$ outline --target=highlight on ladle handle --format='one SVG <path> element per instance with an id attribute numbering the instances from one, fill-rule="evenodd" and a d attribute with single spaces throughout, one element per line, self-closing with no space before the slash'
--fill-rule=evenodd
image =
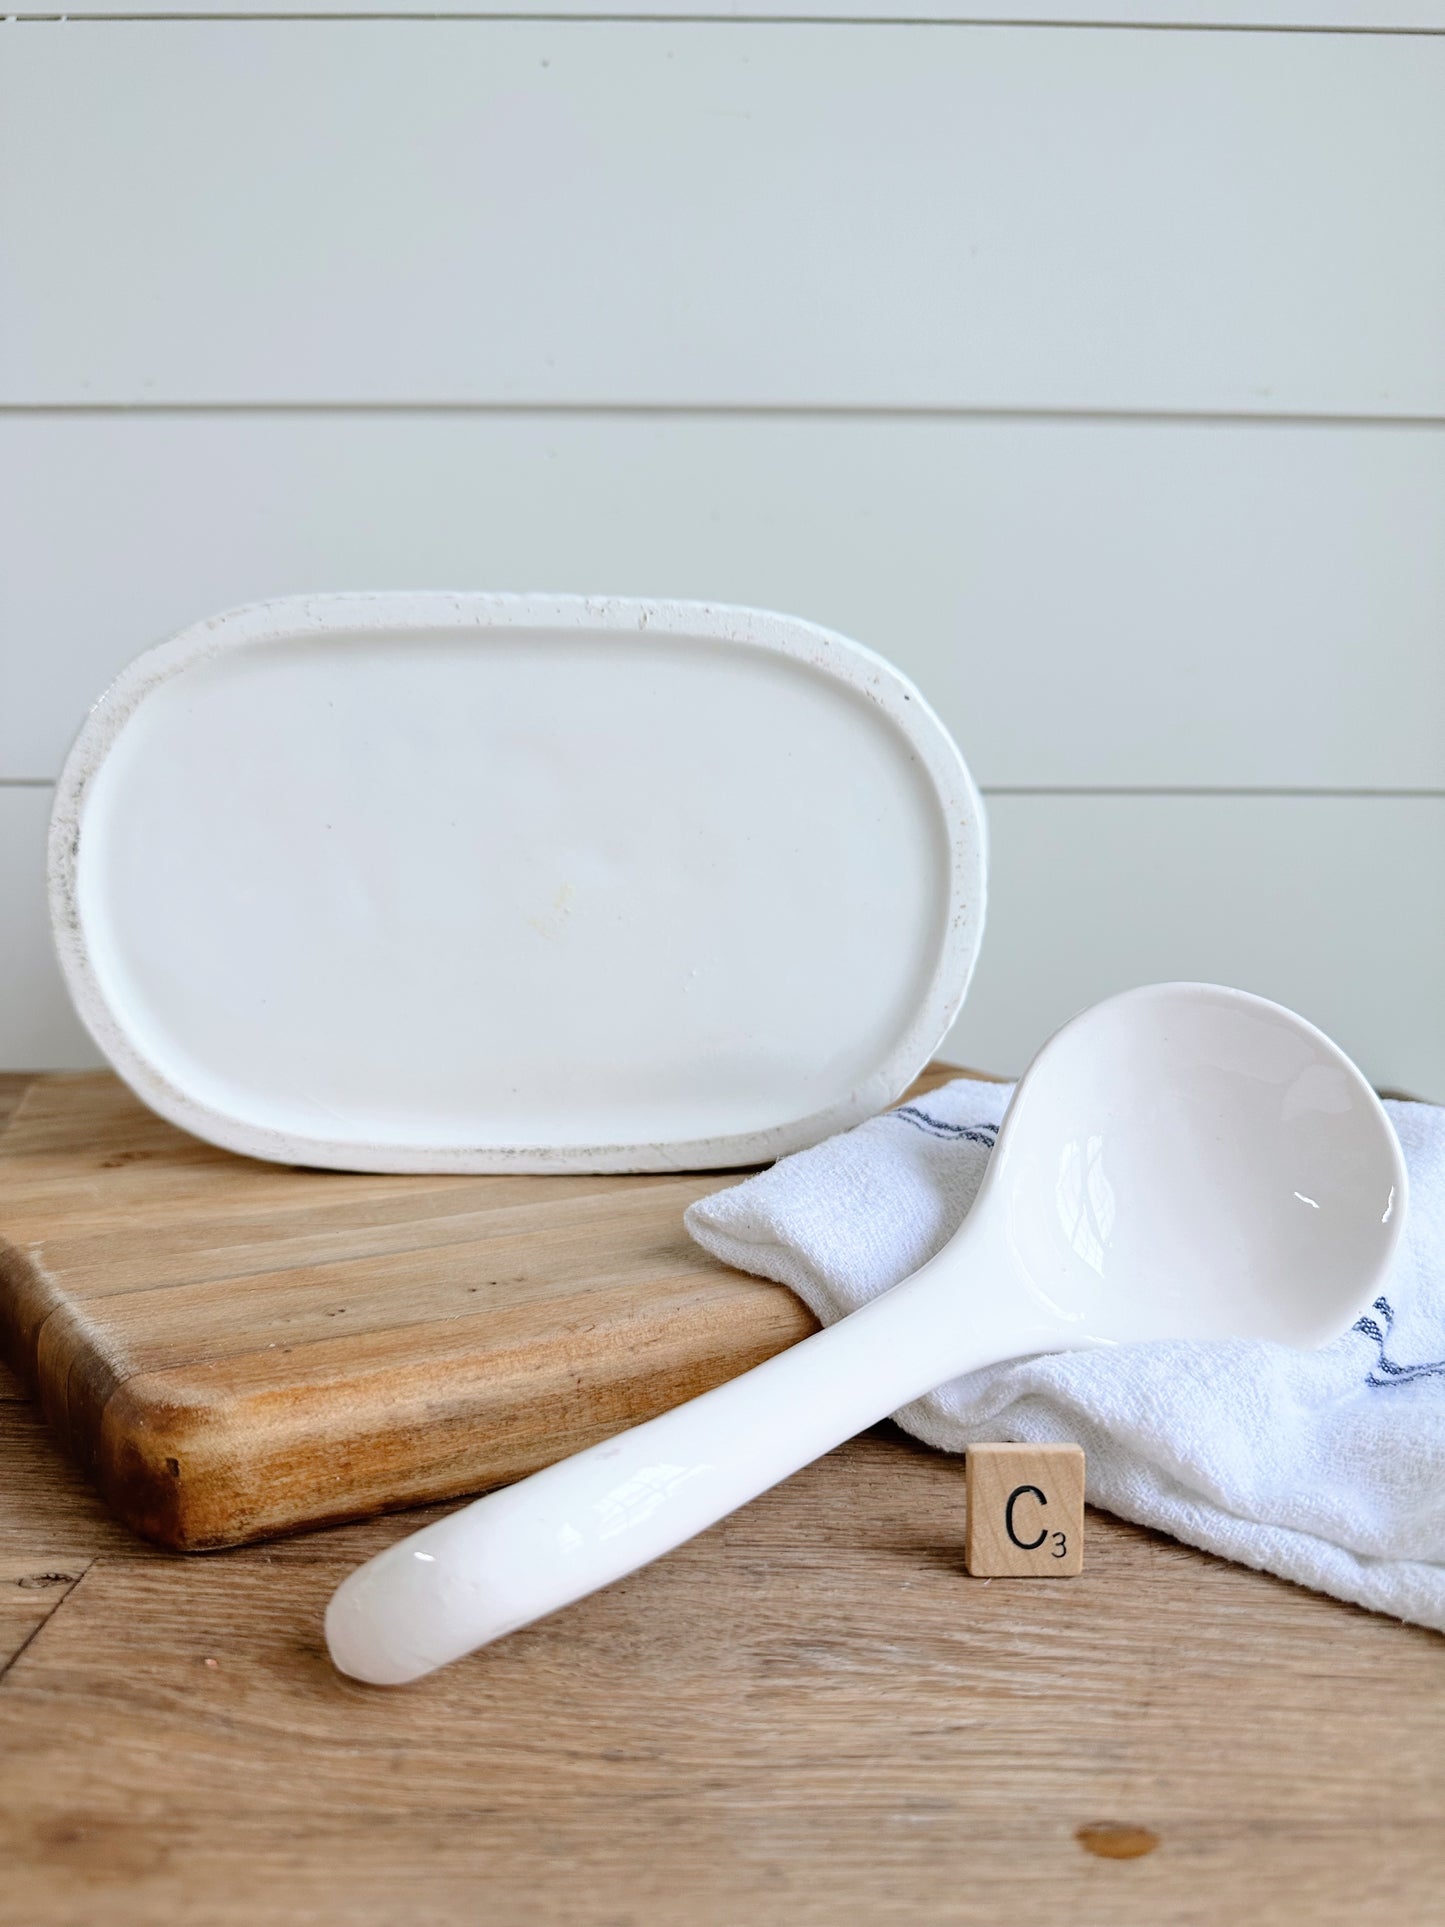
<path id="1" fill-rule="evenodd" d="M 1008 1354 L 994 1346 L 973 1361 L 953 1362 L 939 1332 L 939 1293 L 956 1287 L 957 1265 L 938 1278 L 933 1264 L 851 1316 L 704 1395 L 474 1503 L 387 1549 L 345 1580 L 328 1605 L 325 1636 L 340 1671 L 373 1684 L 403 1684 L 607 1585 L 674 1548 L 793 1472 L 957 1372 Z"/>

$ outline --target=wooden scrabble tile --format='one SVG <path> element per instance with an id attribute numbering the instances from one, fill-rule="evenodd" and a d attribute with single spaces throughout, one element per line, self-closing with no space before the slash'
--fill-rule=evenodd
<path id="1" fill-rule="evenodd" d="M 1083 1566 L 1085 1455 L 1080 1445 L 978 1444 L 968 1447 L 965 1466 L 966 1489 L 965 1564 L 973 1576 L 1044 1577 L 1077 1577 Z"/>

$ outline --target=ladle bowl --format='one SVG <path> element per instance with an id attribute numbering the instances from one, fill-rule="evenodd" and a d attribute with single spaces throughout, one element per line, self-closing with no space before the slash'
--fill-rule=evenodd
<path id="1" fill-rule="evenodd" d="M 1252 994 L 1208 985 L 1166 984 L 1125 992 L 1080 1015 L 1049 1040 L 1017 1087 L 974 1208 L 948 1243 L 920 1270 L 843 1320 L 707 1394 L 485 1498 L 399 1542 L 347 1577 L 329 1604 L 325 1632 L 337 1668 L 368 1683 L 404 1684 L 659 1557 L 839 1443 L 940 1384 L 987 1365 L 1036 1353 L 1154 1340 L 1249 1338 L 1314 1348 L 1344 1331 L 1374 1297 L 1393 1259 L 1407 1205 L 1404 1158 L 1380 1102 L 1349 1058 L 1303 1018 Z"/>

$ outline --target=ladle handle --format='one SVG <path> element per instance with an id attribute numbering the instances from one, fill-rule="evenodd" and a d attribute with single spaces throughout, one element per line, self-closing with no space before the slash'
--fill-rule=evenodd
<path id="1" fill-rule="evenodd" d="M 621 1577 L 677 1546 L 809 1462 L 951 1376 L 1011 1354 L 1007 1338 L 979 1335 L 970 1358 L 939 1324 L 957 1325 L 960 1257 L 956 1240 L 931 1264 L 863 1309 L 708 1393 L 468 1506 L 391 1547 L 349 1576 L 329 1602 L 325 1634 L 338 1669 L 373 1684 L 399 1684 L 412 1680 Z"/>

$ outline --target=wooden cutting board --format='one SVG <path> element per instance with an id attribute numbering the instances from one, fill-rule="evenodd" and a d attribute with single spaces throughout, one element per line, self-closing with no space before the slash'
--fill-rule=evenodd
<path id="1" fill-rule="evenodd" d="M 250 1161 L 195 1140 L 153 1115 L 111 1074 L 29 1079 L 0 1138 L 0 1351 L 37 1394 L 51 1425 L 118 1515 L 141 1535 L 177 1550 L 206 1550 L 386 1510 L 459 1497 L 520 1476 L 726 1380 L 810 1333 L 815 1322 L 789 1291 L 727 1269 L 690 1242 L 681 1220 L 687 1204 L 745 1175 L 397 1177 L 314 1171 Z M 920 1092 L 961 1073 L 935 1066 L 913 1087 Z"/>

